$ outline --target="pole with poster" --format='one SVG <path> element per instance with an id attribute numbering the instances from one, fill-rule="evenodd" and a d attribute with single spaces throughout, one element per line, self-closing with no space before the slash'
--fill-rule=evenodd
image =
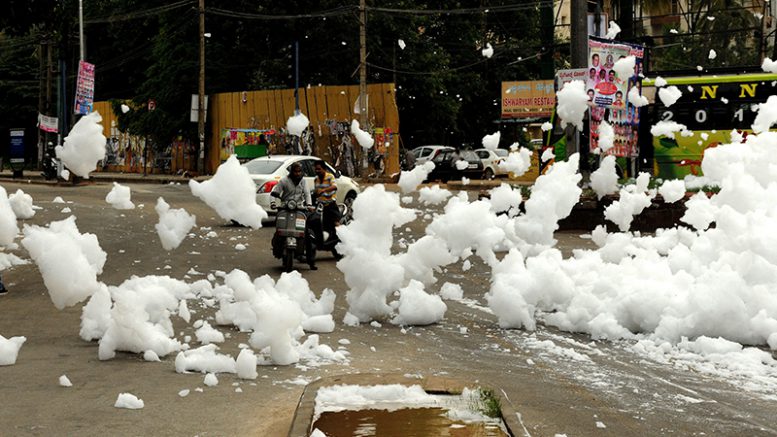
<path id="1" fill-rule="evenodd" d="M 625 158 L 634 158 L 638 156 L 638 135 L 640 116 L 640 110 L 628 101 L 628 92 L 635 87 L 641 92 L 641 73 L 644 54 L 644 46 L 612 41 L 600 38 L 589 37 L 589 61 L 586 87 L 591 104 L 589 129 L 590 139 L 590 152 L 600 153 L 598 128 L 604 119 L 613 127 L 615 134 L 613 147 L 603 153 Z M 634 75 L 630 77 L 619 77 L 613 66 L 619 60 L 633 55 L 635 59 Z"/>
<path id="2" fill-rule="evenodd" d="M 79 67 L 77 80 L 75 97 L 74 114 L 81 115 L 86 115 L 93 111 L 94 95 L 94 80 L 95 68 L 94 64 L 89 63 L 82 60 L 79 63 Z"/>

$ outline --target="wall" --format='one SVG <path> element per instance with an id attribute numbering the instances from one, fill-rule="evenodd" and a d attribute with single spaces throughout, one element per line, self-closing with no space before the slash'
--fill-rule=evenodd
<path id="1" fill-rule="evenodd" d="M 208 171 L 213 173 L 220 163 L 220 138 L 222 128 L 274 129 L 278 132 L 271 137 L 271 153 L 287 153 L 284 145 L 287 141 L 285 130 L 287 119 L 294 114 L 295 102 L 293 89 L 223 93 L 211 96 L 208 117 L 210 138 L 207 157 Z M 346 86 L 317 86 L 300 89 L 300 110 L 309 118 L 312 135 L 311 153 L 336 165 L 340 145 L 343 139 L 343 131 L 347 132 L 352 119 L 359 119 L 359 115 L 353 113 L 354 104 L 359 94 L 358 85 Z M 370 127 L 390 129 L 391 135 L 385 135 L 390 144 L 387 148 L 385 174 L 399 173 L 399 120 L 393 84 L 368 84 L 369 101 L 368 108 Z M 354 152 L 361 168 L 361 148 L 353 141 Z M 375 171 L 371 167 L 367 173 Z"/>

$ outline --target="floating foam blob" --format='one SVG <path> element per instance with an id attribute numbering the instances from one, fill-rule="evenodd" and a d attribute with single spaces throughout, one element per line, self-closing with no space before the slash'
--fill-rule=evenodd
<path id="1" fill-rule="evenodd" d="M 255 229 L 261 228 L 261 221 L 267 218 L 267 214 L 256 202 L 256 185 L 251 178 L 247 168 L 241 166 L 236 156 L 233 155 L 225 162 L 220 165 L 212 178 L 201 183 L 191 179 L 189 183 L 192 194 L 204 201 L 208 206 L 215 210 L 222 219 L 235 221 L 245 226 L 249 226 Z"/>
<path id="2" fill-rule="evenodd" d="M 105 150 L 106 139 L 103 133 L 102 118 L 98 112 L 92 112 L 79 120 L 64 140 L 64 145 L 55 147 L 56 155 L 70 171 L 81 177 L 88 179 L 90 172 L 95 170 L 97 162 L 105 158 Z"/>

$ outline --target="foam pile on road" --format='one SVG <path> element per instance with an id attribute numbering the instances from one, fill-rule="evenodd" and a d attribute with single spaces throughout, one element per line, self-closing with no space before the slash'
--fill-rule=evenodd
<path id="1" fill-rule="evenodd" d="M 9 198 L 10 203 L 16 218 L 25 220 L 32 218 L 35 214 L 35 207 L 33 204 L 33 199 L 30 195 L 25 193 L 19 188 L 15 193 L 10 195 Z"/>
<path id="2" fill-rule="evenodd" d="M 184 209 L 171 209 L 169 204 L 166 203 L 162 197 L 159 196 L 155 209 L 159 217 L 159 221 L 155 226 L 163 248 L 168 251 L 175 249 L 180 245 L 189 232 L 196 224 L 196 217 L 187 213 Z"/>
<path id="3" fill-rule="evenodd" d="M 0 185 L 0 245 L 4 246 L 8 246 L 12 245 L 15 238 L 19 231 L 17 224 L 17 218 L 8 197 L 6 190 Z"/>
<path id="4" fill-rule="evenodd" d="M 260 229 L 262 220 L 268 218 L 267 214 L 256 202 L 256 192 L 257 188 L 246 167 L 241 166 L 236 156 L 232 155 L 228 160 L 220 165 L 212 178 L 201 183 L 191 179 L 189 183 L 192 194 L 204 201 L 208 206 L 215 210 L 222 219 L 231 220 L 254 229 Z"/>
<path id="5" fill-rule="evenodd" d="M 441 189 L 439 185 L 435 185 L 431 187 L 423 187 L 419 192 L 419 201 L 426 205 L 437 205 L 441 203 L 451 196 L 451 192 L 446 189 Z"/>
<path id="6" fill-rule="evenodd" d="M 92 112 L 79 120 L 64 140 L 64 145 L 55 147 L 56 155 L 68 169 L 77 175 L 88 179 L 90 172 L 96 169 L 97 162 L 105 158 L 105 150 L 106 139 L 103 133 L 102 118 L 98 112 Z"/>
<path id="7" fill-rule="evenodd" d="M 428 286 L 436 280 L 433 273 L 435 269 L 455 261 L 456 257 L 450 255 L 443 241 L 431 235 L 422 238 L 410 245 L 405 253 L 396 255 L 391 254 L 393 242 L 393 229 L 414 220 L 416 216 L 416 211 L 401 207 L 399 194 L 386 191 L 382 184 L 367 188 L 353 203 L 353 220 L 349 225 L 340 227 L 337 232 L 342 242 L 338 248 L 345 257 L 336 264 L 344 274 L 345 280 L 350 288 L 346 297 L 350 309 L 344 321 L 347 325 L 379 319 L 390 319 L 394 317 L 396 303 L 389 304 L 388 298 L 398 291 L 402 300 L 402 290 L 412 278 Z M 414 295 L 405 299 L 418 300 L 418 286 L 407 292 Z"/>
<path id="8" fill-rule="evenodd" d="M 135 205 L 131 200 L 131 191 L 129 186 L 121 185 L 115 182 L 114 183 L 113 188 L 106 196 L 105 201 L 110 204 L 116 209 L 123 210 L 134 209 Z"/>
<path id="9" fill-rule="evenodd" d="M 16 336 L 7 339 L 0 334 L 0 366 L 13 365 L 16 363 L 19 351 L 24 343 L 26 342 L 26 337 L 22 336 Z"/>

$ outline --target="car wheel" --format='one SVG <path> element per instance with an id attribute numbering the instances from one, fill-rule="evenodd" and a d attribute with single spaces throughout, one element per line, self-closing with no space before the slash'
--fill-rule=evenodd
<path id="1" fill-rule="evenodd" d="M 492 169 L 487 167 L 483 174 L 483 178 L 487 180 L 493 179 L 494 177 L 494 173 Z"/>

